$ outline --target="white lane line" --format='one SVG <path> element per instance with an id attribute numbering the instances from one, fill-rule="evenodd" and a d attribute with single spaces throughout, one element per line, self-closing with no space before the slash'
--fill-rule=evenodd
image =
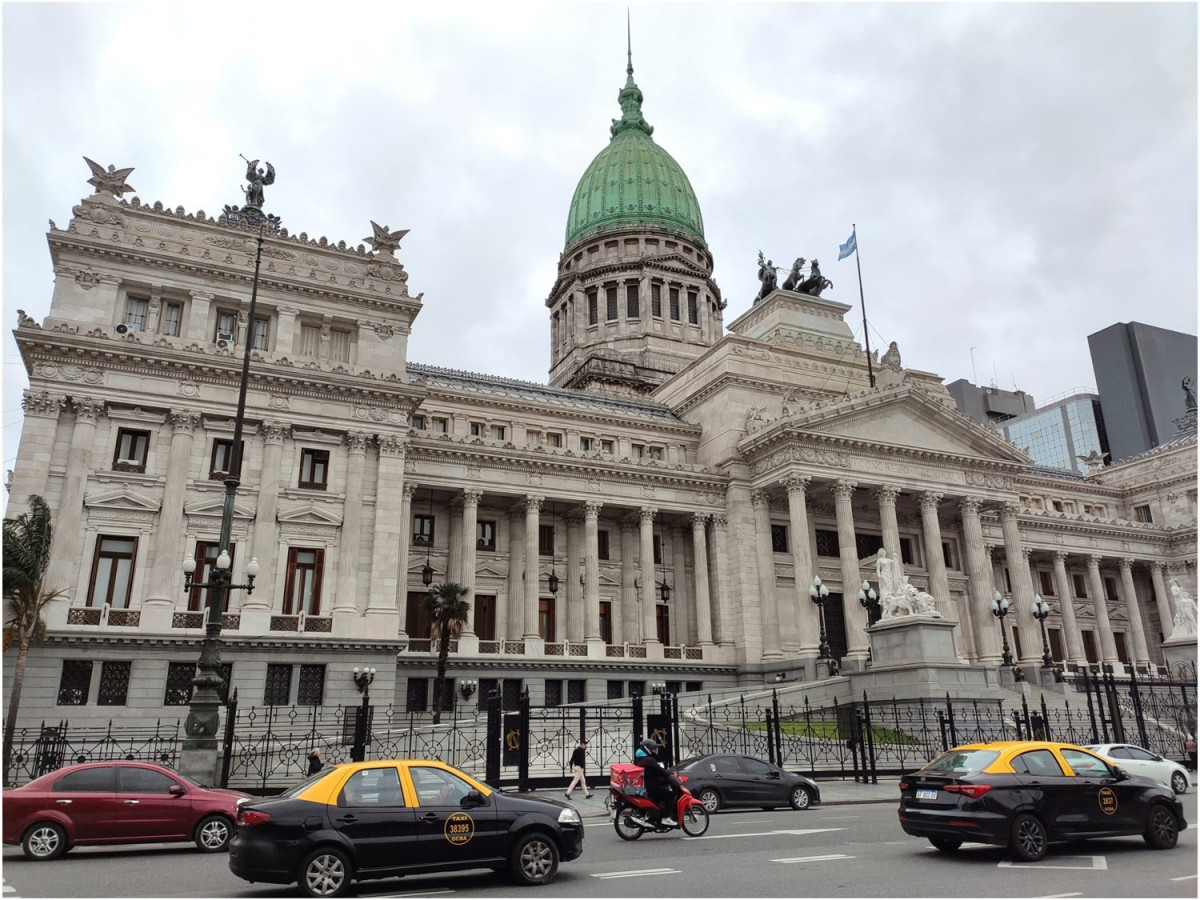
<path id="1" fill-rule="evenodd" d="M 1024 869 L 1059 869 L 1095 871 L 1107 871 L 1107 864 L 1105 856 L 1054 856 L 1055 862 L 1065 862 L 1072 859 L 1076 860 L 1087 861 L 1086 865 L 1062 865 L 1050 864 L 1044 861 L 1033 863 L 1024 863 L 1005 860 L 998 863 L 998 867 Z"/>
<path id="2" fill-rule="evenodd" d="M 784 863 L 792 863 L 839 860 L 852 859 L 856 857 L 841 854 L 829 854 L 806 857 L 792 858 L 772 859 L 771 862 Z"/>
<path id="3" fill-rule="evenodd" d="M 607 873 L 592 873 L 591 877 L 602 879 L 610 879 L 670 874 L 681 874 L 682 871 L 668 868 L 659 868 L 657 869 L 635 870 Z"/>
<path id="4" fill-rule="evenodd" d="M 1170 881 L 1178 881 L 1195 880 L 1198 876 L 1194 874 L 1192 875 L 1171 878 Z"/>
<path id="5" fill-rule="evenodd" d="M 450 894 L 454 892 L 452 889 L 440 888 L 434 889 L 432 888 L 428 890 L 399 893 L 365 893 L 360 890 L 357 895 L 364 897 L 368 896 L 383 899 L 390 898 L 424 897 Z"/>
<path id="6" fill-rule="evenodd" d="M 1067 898 L 1071 897 L 1082 896 L 1082 892 L 1073 892 L 1071 893 L 1064 893 L 1052 895 L 1045 895 L 1039 898 L 1035 898 L 1035 900 L 1057 900 L 1057 898 Z"/>
<path id="7" fill-rule="evenodd" d="M 731 834 L 709 835 L 684 839 L 689 840 L 728 839 L 781 835 L 800 836 L 826 832 L 832 832 L 848 829 L 837 827 L 835 828 L 795 829 L 760 832 Z"/>

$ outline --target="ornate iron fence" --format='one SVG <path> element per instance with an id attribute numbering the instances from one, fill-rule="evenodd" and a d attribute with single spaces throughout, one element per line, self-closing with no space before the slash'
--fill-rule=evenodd
<path id="1" fill-rule="evenodd" d="M 65 719 L 56 724 L 42 723 L 39 729 L 21 728 L 14 735 L 10 772 L 5 774 L 8 783 L 21 784 L 66 765 L 107 760 L 139 760 L 156 762 L 173 768 L 178 762 L 180 735 L 180 722 L 158 723 L 153 727 L 134 727 L 114 726 L 112 719 L 105 725 L 72 725 Z"/>

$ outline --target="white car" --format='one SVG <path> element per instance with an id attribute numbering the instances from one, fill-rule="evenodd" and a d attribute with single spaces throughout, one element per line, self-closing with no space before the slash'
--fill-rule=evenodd
<path id="1" fill-rule="evenodd" d="M 1177 795 L 1185 793 L 1189 784 L 1188 772 L 1184 766 L 1136 745 L 1126 744 L 1095 744 L 1086 748 L 1106 757 L 1131 774 L 1145 776 L 1169 785 Z"/>

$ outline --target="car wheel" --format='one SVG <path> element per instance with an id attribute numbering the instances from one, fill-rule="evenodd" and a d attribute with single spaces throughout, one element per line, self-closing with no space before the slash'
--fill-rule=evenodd
<path id="1" fill-rule="evenodd" d="M 631 819 L 635 814 L 635 810 L 630 804 L 620 804 L 616 809 L 613 822 L 615 830 L 618 836 L 627 841 L 638 840 L 645 830 Z"/>
<path id="2" fill-rule="evenodd" d="M 942 837 L 930 837 L 929 840 L 932 845 L 940 851 L 947 852 L 954 852 L 961 846 L 962 840 L 954 838 Z"/>
<path id="3" fill-rule="evenodd" d="M 1174 812 L 1162 803 L 1155 803 L 1150 812 L 1148 826 L 1143 838 L 1149 846 L 1155 849 L 1161 850 L 1175 848 L 1178 838 L 1178 824 Z"/>
<path id="4" fill-rule="evenodd" d="M 1014 857 L 1019 861 L 1028 862 L 1038 861 L 1045 856 L 1047 848 L 1047 835 L 1045 827 L 1039 819 L 1031 814 L 1023 813 L 1015 818 L 1011 832 L 1010 849 Z"/>
<path id="5" fill-rule="evenodd" d="M 321 847 L 308 854 L 300 865 L 298 879 L 300 891 L 305 897 L 343 897 L 349 890 L 353 872 L 352 866 L 345 853 L 335 847 Z"/>
<path id="6" fill-rule="evenodd" d="M 1181 772 L 1175 771 L 1171 777 L 1171 786 L 1174 792 L 1178 795 L 1185 794 L 1188 786 L 1187 777 Z"/>
<path id="7" fill-rule="evenodd" d="M 701 804 L 695 804 L 690 806 L 684 811 L 681 827 L 685 834 L 692 837 L 698 837 L 706 833 L 710 823 L 709 810 Z"/>
<path id="8" fill-rule="evenodd" d="M 195 842 L 200 851 L 213 853 L 227 850 L 233 833 L 233 825 L 229 818 L 220 814 L 213 814 L 203 818 L 196 827 L 194 837 Z"/>
<path id="9" fill-rule="evenodd" d="M 721 808 L 722 802 L 718 791 L 713 788 L 706 788 L 698 794 L 697 798 L 709 813 L 715 813 Z"/>
<path id="10" fill-rule="evenodd" d="M 544 885 L 552 881 L 557 873 L 559 862 L 558 848 L 553 838 L 541 832 L 533 832 L 521 838 L 512 852 L 510 863 L 512 873 L 520 883 L 528 885 Z"/>
<path id="11" fill-rule="evenodd" d="M 811 794 L 807 788 L 800 784 L 792 789 L 789 800 L 793 810 L 804 810 L 809 808 L 811 804 Z"/>
<path id="12" fill-rule="evenodd" d="M 39 861 L 51 860 L 60 857 L 67 850 L 67 841 L 66 834 L 63 828 L 54 822 L 42 822 L 34 825 L 27 830 L 22 842 L 23 852 L 28 859 Z"/>

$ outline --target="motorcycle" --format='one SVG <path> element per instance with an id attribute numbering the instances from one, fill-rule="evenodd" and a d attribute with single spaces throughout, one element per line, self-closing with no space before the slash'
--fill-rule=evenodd
<path id="1" fill-rule="evenodd" d="M 622 790 L 610 784 L 611 816 L 617 835 L 627 841 L 637 840 L 645 833 L 665 834 L 679 828 L 690 837 L 699 837 L 707 831 L 710 823 L 709 813 L 705 806 L 680 784 L 679 788 L 680 794 L 676 804 L 675 819 L 678 825 L 664 825 L 658 804 L 647 796 Z"/>

